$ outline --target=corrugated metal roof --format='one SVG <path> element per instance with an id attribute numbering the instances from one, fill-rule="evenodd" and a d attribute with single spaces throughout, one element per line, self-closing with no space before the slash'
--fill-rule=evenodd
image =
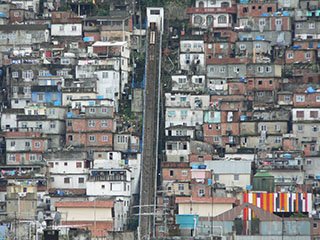
<path id="1" fill-rule="evenodd" d="M 251 174 L 251 161 L 247 161 L 241 160 L 242 161 L 225 160 L 221 161 L 217 160 L 219 161 L 205 161 L 205 165 L 207 165 L 207 169 L 213 170 L 215 174 Z"/>

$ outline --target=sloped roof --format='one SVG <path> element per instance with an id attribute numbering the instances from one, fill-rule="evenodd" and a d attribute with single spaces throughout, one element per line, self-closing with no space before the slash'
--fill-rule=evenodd
<path id="1" fill-rule="evenodd" d="M 213 218 L 213 221 L 234 221 L 234 219 L 241 215 L 241 211 L 245 208 L 249 208 L 252 209 L 256 217 L 258 218 L 262 221 L 280 221 L 283 219 L 282 218 L 276 215 L 258 207 L 253 205 L 249 203 L 245 203 L 236 207 L 217 216 Z"/>

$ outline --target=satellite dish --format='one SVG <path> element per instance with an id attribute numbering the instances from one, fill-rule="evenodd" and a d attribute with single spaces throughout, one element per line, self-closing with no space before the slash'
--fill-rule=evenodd
<path id="1" fill-rule="evenodd" d="M 54 220 L 56 224 L 60 224 L 61 220 L 61 216 L 60 212 L 56 212 L 54 218 Z"/>
<path id="2" fill-rule="evenodd" d="M 43 212 L 40 211 L 37 216 L 37 220 L 41 223 L 44 221 L 44 217 Z"/>

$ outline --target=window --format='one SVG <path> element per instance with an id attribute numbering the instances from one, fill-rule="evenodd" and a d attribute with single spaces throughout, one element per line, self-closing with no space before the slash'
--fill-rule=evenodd
<path id="1" fill-rule="evenodd" d="M 61 59 L 61 64 L 63 65 L 67 65 L 71 63 L 70 59 Z"/>
<path id="2" fill-rule="evenodd" d="M 186 83 L 186 78 L 179 78 L 178 80 L 179 84 L 183 84 Z"/>
<path id="3" fill-rule="evenodd" d="M 272 72 L 272 68 L 269 66 L 266 67 L 266 72 L 268 73 Z"/>
<path id="4" fill-rule="evenodd" d="M 306 54 L 305 52 L 305 57 L 306 59 L 310 59 L 311 57 L 311 53 L 307 52 Z"/>
<path id="5" fill-rule="evenodd" d="M 316 151 L 316 145 L 315 144 L 311 144 L 310 147 L 310 151 L 312 152 Z"/>
<path id="6" fill-rule="evenodd" d="M 85 183 L 84 182 L 84 178 L 83 177 L 79 177 L 78 179 L 78 183 L 81 184 Z"/>
<path id="7" fill-rule="evenodd" d="M 282 19 L 276 19 L 275 24 L 278 25 L 282 25 Z"/>
<path id="8" fill-rule="evenodd" d="M 265 125 L 261 125 L 260 128 L 261 131 L 267 131 L 267 126 Z"/>
<path id="9" fill-rule="evenodd" d="M 309 23 L 309 29 L 315 29 L 315 23 L 313 22 L 311 23 Z"/>
<path id="10" fill-rule="evenodd" d="M 218 136 L 214 136 L 214 142 L 220 142 L 220 140 Z"/>
<path id="11" fill-rule="evenodd" d="M 29 157 L 30 162 L 31 161 L 35 161 L 36 159 L 36 155 L 34 154 L 30 154 Z"/>
<path id="12" fill-rule="evenodd" d="M 240 68 L 236 66 L 235 68 L 234 66 L 234 71 L 235 73 L 239 73 L 240 72 Z"/>
<path id="13" fill-rule="evenodd" d="M 201 24 L 202 22 L 202 17 L 198 15 L 194 17 L 194 23 L 197 24 Z"/>
<path id="14" fill-rule="evenodd" d="M 281 137 L 277 137 L 279 136 L 275 137 L 275 143 L 281 143 Z"/>
<path id="15" fill-rule="evenodd" d="M 255 43 L 255 48 L 256 50 L 260 50 L 261 48 L 261 44 L 257 43 L 256 45 Z"/>
<path id="16" fill-rule="evenodd" d="M 73 135 L 68 135 L 68 139 L 69 141 L 73 141 Z"/>
<path id="17" fill-rule="evenodd" d="M 214 180 L 217 181 L 219 181 L 219 175 L 217 174 L 214 175 Z"/>
<path id="18" fill-rule="evenodd" d="M 244 44 L 240 44 L 240 50 L 246 50 L 246 45 Z"/>
<path id="19" fill-rule="evenodd" d="M 227 17 L 223 15 L 222 15 L 218 17 L 218 23 L 227 23 Z"/>
<path id="20" fill-rule="evenodd" d="M 82 162 L 76 162 L 76 168 L 82 168 Z"/>
<path id="21" fill-rule="evenodd" d="M 239 180 L 239 174 L 234 174 L 234 180 Z"/>
<path id="22" fill-rule="evenodd" d="M 296 117 L 299 118 L 304 118 L 304 111 L 297 111 L 296 113 Z"/>
<path id="23" fill-rule="evenodd" d="M 16 156 L 14 154 L 10 154 L 9 156 L 9 160 L 12 161 L 16 161 Z"/>
<path id="24" fill-rule="evenodd" d="M 71 101 L 72 100 L 72 96 L 71 95 L 67 95 L 66 97 L 67 101 Z"/>
<path id="25" fill-rule="evenodd" d="M 242 11 L 244 12 L 242 13 L 247 13 L 248 11 L 248 7 L 243 7 Z"/>
<path id="26" fill-rule="evenodd" d="M 178 184 L 178 190 L 180 191 L 184 191 L 184 184 Z"/>
<path id="27" fill-rule="evenodd" d="M 268 7 L 267 10 L 267 12 L 272 12 L 273 10 L 273 8 L 272 7 Z"/>
<path id="28" fill-rule="evenodd" d="M 77 30 L 77 26 L 72 26 L 72 31 L 76 31 Z"/>
<path id="29" fill-rule="evenodd" d="M 187 117 L 187 110 L 183 110 L 179 113 L 181 114 L 181 118 L 184 119 Z"/>
<path id="30" fill-rule="evenodd" d="M 92 113 L 96 113 L 96 109 L 94 108 L 89 108 L 89 112 Z"/>
<path id="31" fill-rule="evenodd" d="M 102 78 L 108 78 L 108 72 L 103 72 L 102 74 Z"/>
<path id="32" fill-rule="evenodd" d="M 102 142 L 108 142 L 108 136 L 102 136 Z"/>
<path id="33" fill-rule="evenodd" d="M 317 132 L 318 131 L 318 127 L 316 126 L 312 126 L 312 132 Z"/>
<path id="34" fill-rule="evenodd" d="M 258 85 L 262 85 L 262 80 L 259 80 L 258 83 Z"/>
<path id="35" fill-rule="evenodd" d="M 318 118 L 318 111 L 310 111 L 310 117 L 313 118 Z"/>
<path id="36" fill-rule="evenodd" d="M 180 97 L 180 101 L 182 102 L 186 102 L 186 97 Z"/>
<path id="37" fill-rule="evenodd" d="M 318 223 L 313 223 L 313 228 L 318 228 Z"/>
<path id="38" fill-rule="evenodd" d="M 25 141 L 25 146 L 28 147 L 30 147 L 30 142 L 28 140 L 26 143 Z"/>
<path id="39" fill-rule="evenodd" d="M 206 196 L 205 195 L 205 190 L 202 188 L 200 188 L 198 192 L 199 196 L 200 197 Z"/>
<path id="40" fill-rule="evenodd" d="M 60 26 L 59 27 L 59 31 L 64 31 L 64 26 L 62 25 Z"/>
<path id="41" fill-rule="evenodd" d="M 170 170 L 170 176 L 174 176 L 174 170 Z"/>
<path id="42" fill-rule="evenodd" d="M 212 25 L 213 21 L 213 16 L 209 15 L 207 18 L 207 25 L 210 25 L 208 26 Z"/>
<path id="43" fill-rule="evenodd" d="M 44 94 L 40 93 L 36 96 L 38 96 L 38 101 L 44 101 Z"/>
<path id="44" fill-rule="evenodd" d="M 302 24 L 301 23 L 297 23 L 296 25 L 296 29 L 302 29 Z"/>
<path id="45" fill-rule="evenodd" d="M 176 112 L 174 111 L 168 111 L 168 117 L 176 117 Z"/>
<path id="46" fill-rule="evenodd" d="M 289 59 L 293 59 L 294 58 L 294 54 L 291 52 L 290 51 L 287 55 L 288 60 Z"/>
<path id="47" fill-rule="evenodd" d="M 105 185 L 101 185 L 101 188 L 104 189 L 105 189 Z M 110 185 L 110 190 L 112 190 L 112 182 Z"/>
<path id="48" fill-rule="evenodd" d="M 88 126 L 91 127 L 95 127 L 95 121 L 93 120 L 89 120 L 88 122 Z"/>
<path id="49" fill-rule="evenodd" d="M 182 170 L 181 173 L 182 176 L 188 176 L 188 171 L 186 170 Z"/>
<path id="50" fill-rule="evenodd" d="M 14 17 L 19 17 L 19 12 L 14 12 Z"/>
<path id="51" fill-rule="evenodd" d="M 35 148 L 40 148 L 40 142 L 35 142 L 34 145 Z"/>
<path id="52" fill-rule="evenodd" d="M 259 66 L 257 69 L 259 73 L 263 73 L 264 71 L 264 67 L 263 66 Z"/>
<path id="53" fill-rule="evenodd" d="M 19 75 L 18 72 L 12 72 L 12 78 L 18 78 Z"/>
<path id="54" fill-rule="evenodd" d="M 264 96 L 264 92 L 258 91 L 260 92 L 257 92 L 258 97 L 263 97 Z"/>
<path id="55" fill-rule="evenodd" d="M 127 136 L 118 136 L 117 141 L 118 139 L 118 143 L 127 143 Z"/>
<path id="56" fill-rule="evenodd" d="M 72 120 L 67 120 L 67 126 L 71 127 L 72 125 Z"/>
<path id="57" fill-rule="evenodd" d="M 68 162 L 64 162 L 64 166 L 68 166 Z"/>
<path id="58" fill-rule="evenodd" d="M 298 132 L 303 132 L 303 126 L 302 125 L 298 125 L 297 129 L 298 127 Z"/>
<path id="59" fill-rule="evenodd" d="M 101 127 L 108 127 L 108 120 L 102 120 L 101 123 Z"/>
<path id="60" fill-rule="evenodd" d="M 307 160 L 307 165 L 311 165 L 312 164 L 312 160 Z"/>
<path id="61" fill-rule="evenodd" d="M 50 128 L 53 128 L 51 129 L 56 128 L 56 123 L 54 122 L 50 122 Z"/>
<path id="62" fill-rule="evenodd" d="M 275 131 L 276 131 L 280 132 L 281 130 L 281 126 L 279 125 L 275 125 Z"/>
<path id="63" fill-rule="evenodd" d="M 303 95 L 297 95 L 296 98 L 296 102 L 305 102 L 305 96 Z"/>
<path id="64" fill-rule="evenodd" d="M 225 71 L 225 67 L 223 66 L 219 68 L 219 72 L 222 73 L 226 72 Z"/>
<path id="65" fill-rule="evenodd" d="M 64 182 L 65 184 L 69 184 L 70 182 L 70 178 L 66 177 L 68 178 L 64 178 Z"/>
<path id="66" fill-rule="evenodd" d="M 11 147 L 13 147 L 15 146 L 15 141 L 11 141 L 11 145 L 10 143 Z"/>
<path id="67" fill-rule="evenodd" d="M 284 101 L 286 102 L 290 102 L 291 101 L 291 97 L 289 96 L 284 96 Z"/>
<path id="68" fill-rule="evenodd" d="M 209 72 L 212 72 L 212 74 L 215 70 L 215 68 L 213 67 L 209 67 Z"/>
<path id="69" fill-rule="evenodd" d="M 95 136 L 91 135 L 89 137 L 89 141 L 91 142 L 95 142 Z"/>
<path id="70" fill-rule="evenodd" d="M 265 25 L 265 19 L 259 19 L 259 25 Z"/>

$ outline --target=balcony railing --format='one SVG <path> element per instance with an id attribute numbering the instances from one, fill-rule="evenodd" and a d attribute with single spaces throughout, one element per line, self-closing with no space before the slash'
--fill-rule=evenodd
<path id="1" fill-rule="evenodd" d="M 221 8 L 215 7 L 210 7 L 202 8 L 198 7 L 190 8 L 187 9 L 187 14 L 194 14 L 199 13 L 197 14 L 214 13 L 228 13 L 235 14 L 237 13 L 237 9 L 236 6 L 232 6 L 232 7 Z"/>

